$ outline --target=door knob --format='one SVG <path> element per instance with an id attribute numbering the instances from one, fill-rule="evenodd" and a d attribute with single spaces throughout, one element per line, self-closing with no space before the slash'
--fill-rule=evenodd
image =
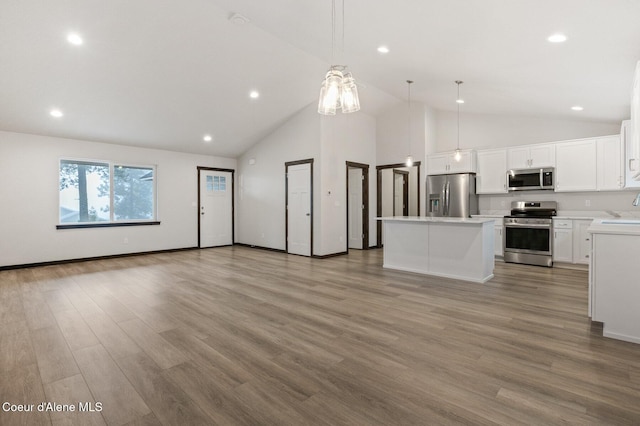
<path id="1" fill-rule="evenodd" d="M 310 213 L 306 213 L 306 216 L 310 216 Z"/>

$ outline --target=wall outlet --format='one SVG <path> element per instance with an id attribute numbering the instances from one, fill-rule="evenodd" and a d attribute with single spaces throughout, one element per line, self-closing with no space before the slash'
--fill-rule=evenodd
<path id="1" fill-rule="evenodd" d="M 500 202 L 500 205 L 503 209 L 506 205 L 506 202 L 504 200 Z"/>
<path id="2" fill-rule="evenodd" d="M 265 239 L 263 238 L 265 238 L 265 234 L 263 233 L 261 233 L 261 238 Z"/>
<path id="3" fill-rule="evenodd" d="M 591 201 L 588 199 L 585 200 L 585 205 L 586 207 L 590 207 L 591 205 Z"/>
<path id="4" fill-rule="evenodd" d="M 128 244 L 129 242 L 129 241 L 128 237 L 125 237 L 123 241 L 124 244 Z"/>

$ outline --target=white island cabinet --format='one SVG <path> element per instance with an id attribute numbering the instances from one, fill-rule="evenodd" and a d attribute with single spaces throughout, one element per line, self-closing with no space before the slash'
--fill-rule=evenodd
<path id="1" fill-rule="evenodd" d="M 638 272 L 638 253 L 640 253 L 640 220 L 618 220 L 596 219 L 587 230 L 592 234 L 592 250 L 589 274 L 589 313 L 593 321 L 603 322 L 603 336 L 636 343 L 640 343 L 640 280 Z"/>
<path id="2" fill-rule="evenodd" d="M 483 283 L 493 278 L 494 262 L 494 219 L 486 218 L 441 218 L 419 217 L 386 217 L 378 219 L 383 222 L 385 236 L 383 258 L 383 267 L 393 269 Z"/>

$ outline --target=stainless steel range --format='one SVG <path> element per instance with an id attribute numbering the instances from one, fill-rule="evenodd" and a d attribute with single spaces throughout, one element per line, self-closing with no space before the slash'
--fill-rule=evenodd
<path id="1" fill-rule="evenodd" d="M 505 262 L 519 263 L 551 267 L 553 264 L 552 260 L 553 250 L 553 230 L 552 217 L 556 215 L 557 207 L 557 202 L 553 201 L 532 202 L 526 201 L 513 201 L 511 205 L 511 215 L 505 216 L 504 223 L 505 235 L 503 239 L 504 257 Z"/>

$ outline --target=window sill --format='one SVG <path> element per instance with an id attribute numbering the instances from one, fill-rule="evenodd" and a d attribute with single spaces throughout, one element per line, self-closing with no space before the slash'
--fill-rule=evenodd
<path id="1" fill-rule="evenodd" d="M 68 224 L 56 225 L 56 229 L 69 229 L 92 228 L 106 228 L 113 227 L 136 226 L 160 225 L 161 221 L 147 221 L 143 222 L 126 222 L 104 223 L 84 223 Z"/>

